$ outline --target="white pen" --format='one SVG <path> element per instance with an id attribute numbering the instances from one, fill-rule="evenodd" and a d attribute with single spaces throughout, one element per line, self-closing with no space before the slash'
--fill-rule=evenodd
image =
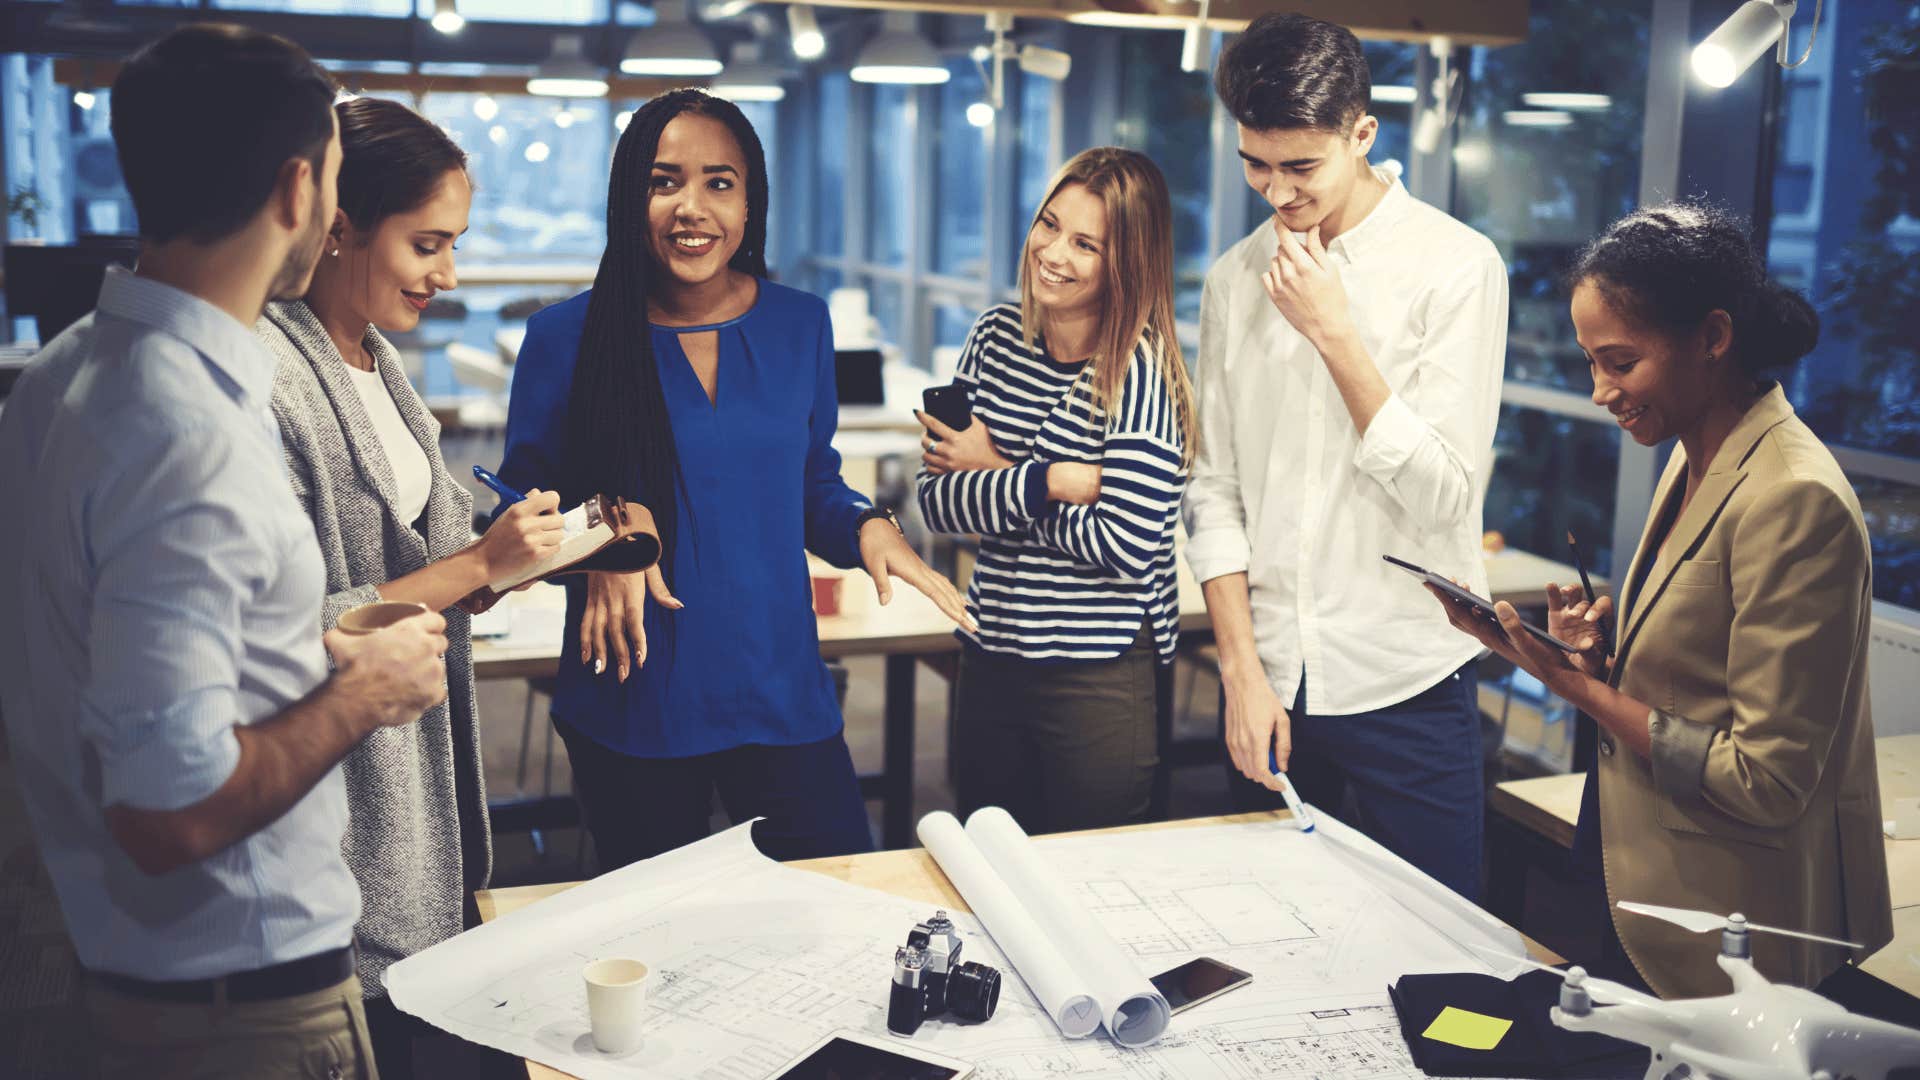
<path id="1" fill-rule="evenodd" d="M 1281 788 L 1281 792 L 1291 814 L 1299 825 L 1301 832 L 1312 833 L 1315 827 L 1312 819 L 1286 774 L 1279 768 L 1276 753 L 1270 749 L 1270 771 L 1278 778 Z"/>

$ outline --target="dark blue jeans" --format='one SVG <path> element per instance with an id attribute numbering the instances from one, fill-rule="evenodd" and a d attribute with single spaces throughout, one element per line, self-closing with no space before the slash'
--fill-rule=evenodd
<path id="1" fill-rule="evenodd" d="M 1475 663 L 1469 663 L 1433 687 L 1397 704 L 1366 713 L 1323 717 L 1305 713 L 1305 678 L 1291 707 L 1292 752 L 1287 774 L 1304 800 L 1331 813 L 1339 814 L 1349 788 L 1354 794 L 1358 818 L 1350 823 L 1399 856 L 1474 903 L 1480 902 L 1484 838 L 1483 756 Z M 1285 806 L 1279 796 L 1239 775 L 1228 758 L 1229 783 L 1235 808 L 1244 812 Z"/>
<path id="2" fill-rule="evenodd" d="M 582 805 L 603 873 L 707 837 L 715 791 L 729 818 L 735 822 L 764 817 L 754 830 L 755 844 L 770 858 L 781 861 L 863 853 L 874 847 L 855 771 L 842 733 L 814 743 L 782 746 L 748 745 L 690 758 L 638 758 L 607 747 L 555 719 L 568 753 L 576 792 Z"/>

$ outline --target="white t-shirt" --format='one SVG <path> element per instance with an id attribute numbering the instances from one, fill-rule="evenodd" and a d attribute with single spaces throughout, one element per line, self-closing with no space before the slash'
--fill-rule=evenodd
<path id="1" fill-rule="evenodd" d="M 364 405 L 381 442 L 396 486 L 399 512 L 402 520 L 410 523 L 418 521 L 426 506 L 432 482 L 430 461 L 399 412 L 379 370 L 367 371 L 346 363 L 348 374 Z"/>

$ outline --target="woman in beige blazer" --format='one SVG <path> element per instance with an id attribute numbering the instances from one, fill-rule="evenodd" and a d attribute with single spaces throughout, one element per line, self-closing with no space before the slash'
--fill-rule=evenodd
<path id="1" fill-rule="evenodd" d="M 1801 295 L 1769 281 L 1741 220 L 1706 207 L 1678 204 L 1642 209 L 1614 224 L 1582 253 L 1570 277 L 1576 338 L 1591 362 L 1595 401 L 1643 446 L 1678 438 L 1622 589 L 1615 655 L 1609 659 L 1597 623 L 1612 613 L 1611 600 L 1588 606 L 1579 587 L 1547 586 L 1551 632 L 1584 650 L 1572 658 L 1529 637 L 1509 604 L 1498 605 L 1499 626 L 1445 600 L 1452 623 L 1533 674 L 1601 726 L 1597 776 L 1601 851 L 1613 929 L 1637 973 L 1662 997 L 1697 997 L 1729 992 L 1730 982 L 1714 963 L 1718 940 L 1614 907 L 1620 899 L 1747 916 L 1754 924 L 1801 929 L 1862 944 L 1857 952 L 1771 935 L 1753 935 L 1754 962 L 1768 978 L 1811 986 L 1850 959 L 1863 960 L 1893 936 L 1867 681 L 1872 556 L 1856 495 L 1834 459 L 1768 376 L 1800 359 L 1818 340 L 1818 318 Z"/>

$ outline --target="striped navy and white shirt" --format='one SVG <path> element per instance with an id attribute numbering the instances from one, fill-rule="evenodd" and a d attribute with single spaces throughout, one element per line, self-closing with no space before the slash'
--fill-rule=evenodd
<path id="1" fill-rule="evenodd" d="M 940 532 L 980 534 L 980 552 L 968 593 L 968 607 L 981 629 L 969 638 L 986 650 L 1040 660 L 1096 660 L 1116 658 L 1132 645 L 1144 621 L 1150 624 L 1160 662 L 1171 662 L 1177 640 L 1178 614 L 1174 534 L 1185 483 L 1181 424 L 1157 363 L 1143 341 L 1130 362 L 1115 424 L 1096 403 L 1083 365 L 1062 365 L 1048 356 L 1037 336 L 1034 351 L 1024 346 L 1019 305 L 1002 303 L 975 321 L 958 364 L 957 381 L 970 388 L 973 414 L 1014 467 L 918 476 L 919 505 L 929 525 Z M 1052 462 L 1086 462 L 1102 466 L 1101 498 L 1089 507 L 1047 501 L 1045 469 Z"/>

